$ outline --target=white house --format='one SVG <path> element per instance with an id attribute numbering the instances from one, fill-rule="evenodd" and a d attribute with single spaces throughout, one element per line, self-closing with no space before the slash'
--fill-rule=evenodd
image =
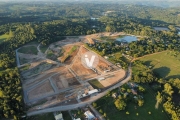
<path id="1" fill-rule="evenodd" d="M 89 110 L 84 113 L 84 114 L 88 120 L 94 120 L 95 118 L 95 117 Z"/>
<path id="2" fill-rule="evenodd" d="M 61 112 L 54 112 L 54 114 L 55 120 L 64 120 Z"/>
<path id="3" fill-rule="evenodd" d="M 109 59 L 109 57 L 108 56 L 104 56 L 105 59 Z"/>
<path id="4" fill-rule="evenodd" d="M 75 119 L 75 118 L 72 120 L 82 120 L 79 118 Z"/>

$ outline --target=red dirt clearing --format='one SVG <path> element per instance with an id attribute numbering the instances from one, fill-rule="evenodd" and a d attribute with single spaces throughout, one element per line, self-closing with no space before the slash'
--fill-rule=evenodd
<path id="1" fill-rule="evenodd" d="M 98 76 L 97 75 L 95 72 L 90 69 L 86 69 L 81 63 L 81 59 L 79 56 L 74 62 L 71 68 L 72 68 L 72 69 L 78 76 L 82 78 L 82 80 L 84 80 L 94 77 Z"/>

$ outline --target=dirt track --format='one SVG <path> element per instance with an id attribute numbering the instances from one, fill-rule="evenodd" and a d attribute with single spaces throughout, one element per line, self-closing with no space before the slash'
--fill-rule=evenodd
<path id="1" fill-rule="evenodd" d="M 73 97 L 70 95 L 81 90 L 78 88 L 77 90 L 75 87 L 90 87 L 88 81 L 84 81 L 100 76 L 92 70 L 84 67 L 81 62 L 81 55 L 85 53 L 90 51 L 82 46 L 84 44 L 79 42 L 80 39 L 84 39 L 84 37 L 80 38 L 76 37 L 76 38 L 67 37 L 67 39 L 54 43 L 48 48 L 54 47 L 52 46 L 59 48 L 57 49 L 62 49 L 62 46 L 65 50 L 64 55 L 68 53 L 71 49 L 72 47 L 76 45 L 79 47 L 76 51 L 72 53 L 71 57 L 64 62 L 66 63 L 60 63 L 57 61 L 52 61 L 47 63 L 50 64 L 56 64 L 56 66 L 52 68 L 48 69 L 47 69 L 43 66 L 41 64 L 43 60 L 49 60 L 45 58 L 43 58 L 38 61 L 36 60 L 32 61 L 31 66 L 32 69 L 38 67 L 36 66 L 40 66 L 41 67 L 37 69 L 38 73 L 33 76 L 29 76 L 23 83 L 23 87 L 24 91 L 27 96 L 27 102 L 34 102 L 40 99 L 46 99 L 46 97 L 51 97 L 59 94 L 63 92 L 71 91 L 66 94 L 66 96 L 68 96 Z M 105 87 L 113 84 L 126 73 L 122 71 L 121 72 L 115 73 L 113 77 L 107 78 L 101 82 Z M 102 73 L 107 74 L 103 71 L 109 69 L 110 64 L 103 58 L 101 56 L 101 58 L 97 67 L 98 70 Z M 32 58 L 28 55 L 27 55 L 22 56 L 28 59 Z M 33 59 L 37 59 L 39 57 L 37 56 L 32 56 Z M 99 35 L 93 35 L 97 37 Z M 57 66 L 61 66 L 62 67 L 57 67 Z M 36 72 L 34 71 L 32 70 L 32 72 Z M 84 88 L 80 89 L 84 90 Z M 75 97 L 77 96 L 72 96 Z"/>
<path id="2" fill-rule="evenodd" d="M 46 83 L 39 85 L 41 86 L 38 86 L 32 90 L 27 93 L 28 94 L 28 98 L 31 99 L 37 98 L 38 97 L 42 97 L 44 95 L 50 94 L 54 93 L 53 89 L 50 84 L 49 81 L 44 82 Z"/>
<path id="3" fill-rule="evenodd" d="M 76 79 L 71 73 L 70 71 L 69 73 L 69 70 L 67 68 L 65 69 L 61 72 L 58 74 L 53 76 L 52 78 L 54 83 L 56 83 L 57 87 L 59 88 L 57 89 L 61 89 L 69 87 L 73 85 L 79 85 L 79 83 Z"/>

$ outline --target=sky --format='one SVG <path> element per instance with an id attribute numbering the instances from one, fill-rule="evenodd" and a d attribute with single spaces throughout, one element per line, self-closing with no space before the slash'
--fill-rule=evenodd
<path id="1" fill-rule="evenodd" d="M 21 1 L 112 1 L 110 2 L 115 1 L 150 1 L 148 2 L 157 1 L 170 1 L 168 2 L 175 1 L 180 1 L 180 0 L 0 0 L 0 2 L 11 1 L 18 1 L 16 2 Z"/>

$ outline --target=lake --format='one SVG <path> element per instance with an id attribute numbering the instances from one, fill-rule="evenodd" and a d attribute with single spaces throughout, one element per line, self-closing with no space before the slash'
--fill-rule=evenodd
<path id="1" fill-rule="evenodd" d="M 122 42 L 126 42 L 131 43 L 129 42 L 137 41 L 138 40 L 136 36 L 124 36 L 120 38 L 117 38 L 116 41 Z"/>

